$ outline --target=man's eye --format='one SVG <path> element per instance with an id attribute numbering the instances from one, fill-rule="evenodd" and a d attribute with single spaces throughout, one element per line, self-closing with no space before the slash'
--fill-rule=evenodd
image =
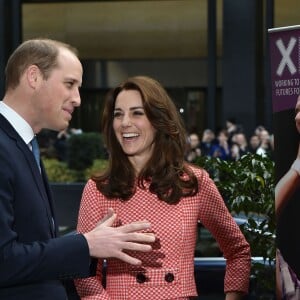
<path id="1" fill-rule="evenodd" d="M 72 87 L 74 83 L 72 82 L 66 82 L 66 85 L 71 88 Z"/>

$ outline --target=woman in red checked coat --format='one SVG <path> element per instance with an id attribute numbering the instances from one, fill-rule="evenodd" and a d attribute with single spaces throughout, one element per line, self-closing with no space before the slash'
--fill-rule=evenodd
<path id="1" fill-rule="evenodd" d="M 128 223 L 134 220 L 148 220 L 152 223 L 151 231 L 157 236 L 151 253 L 130 253 L 142 261 L 141 265 L 133 266 L 114 259 L 107 259 L 107 268 L 106 289 L 102 285 L 102 260 L 98 261 L 96 276 L 85 279 L 76 280 L 76 287 L 81 299 L 138 300 L 187 299 L 197 295 L 194 277 L 194 252 L 197 234 L 197 224 L 199 220 L 209 230 L 216 239 L 227 260 L 224 288 L 227 299 L 241 299 L 248 290 L 250 270 L 250 247 L 229 212 L 213 181 L 209 177 L 206 171 L 185 162 L 186 133 L 180 116 L 174 104 L 162 86 L 156 81 L 148 77 L 139 76 L 128 79 L 112 91 L 107 97 L 102 118 L 103 132 L 109 155 L 109 165 L 106 171 L 88 181 L 84 190 L 79 213 L 78 232 L 88 232 L 104 216 L 108 208 L 113 208 L 118 217 L 115 226 Z"/>

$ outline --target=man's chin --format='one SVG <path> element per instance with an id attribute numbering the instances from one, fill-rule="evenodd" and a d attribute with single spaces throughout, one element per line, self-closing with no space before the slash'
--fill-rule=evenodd
<path id="1" fill-rule="evenodd" d="M 67 121 L 63 123 L 58 126 L 55 126 L 55 128 L 50 128 L 55 131 L 60 131 L 64 130 L 69 127 L 69 122 Z"/>

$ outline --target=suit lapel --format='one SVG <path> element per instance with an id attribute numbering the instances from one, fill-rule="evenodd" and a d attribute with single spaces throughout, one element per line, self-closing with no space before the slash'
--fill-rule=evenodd
<path id="1" fill-rule="evenodd" d="M 45 172 L 44 167 L 42 167 L 42 175 L 40 172 L 32 152 L 20 136 L 6 119 L 0 114 L 0 127 L 6 132 L 9 137 L 15 141 L 17 147 L 20 149 L 24 156 L 24 158 L 28 165 L 28 167 L 31 171 L 33 175 L 34 181 L 38 189 L 45 206 L 47 212 L 49 224 L 51 231 L 52 235 L 55 236 L 55 229 L 53 225 L 54 221 L 53 209 L 53 205 L 51 195 L 47 189 L 48 184 L 47 183 L 47 178 Z"/>
<path id="2" fill-rule="evenodd" d="M 56 216 L 55 203 L 53 200 L 52 194 L 50 188 L 47 175 L 45 170 L 43 162 L 41 160 L 41 173 L 45 189 L 49 203 L 52 216 L 54 222 L 54 226 L 53 230 L 54 236 L 57 236 L 58 234 L 58 228 L 56 220 L 57 220 Z"/>

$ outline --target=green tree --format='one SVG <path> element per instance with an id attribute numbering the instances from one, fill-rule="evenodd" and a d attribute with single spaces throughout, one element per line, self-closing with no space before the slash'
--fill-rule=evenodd
<path id="1" fill-rule="evenodd" d="M 208 171 L 215 183 L 224 199 L 229 210 L 235 215 L 244 215 L 249 221 L 240 227 L 250 245 L 252 256 L 258 256 L 263 257 L 267 265 L 274 266 L 276 249 L 275 242 L 275 236 L 276 226 L 274 200 L 275 195 L 274 162 L 270 157 L 253 154 L 248 154 L 236 161 L 226 161 L 218 158 L 202 157 L 198 158 L 196 163 Z M 252 270 L 252 275 L 255 276 L 259 284 L 258 288 L 274 291 L 275 283 L 275 271 L 272 267 L 268 268 L 260 264 L 254 264 Z"/>

